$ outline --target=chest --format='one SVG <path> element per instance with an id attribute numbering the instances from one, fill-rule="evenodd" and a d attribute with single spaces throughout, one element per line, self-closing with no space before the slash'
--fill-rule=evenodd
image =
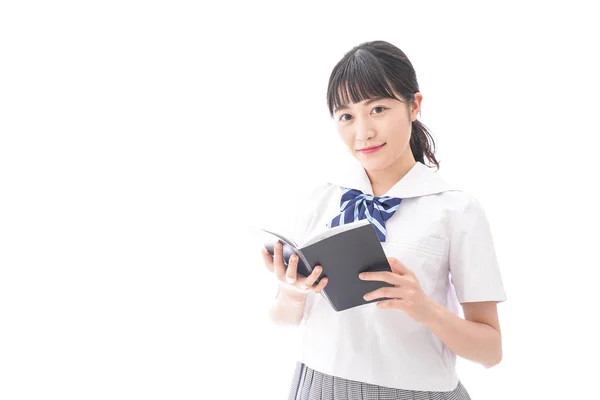
<path id="1" fill-rule="evenodd" d="M 444 296 L 449 271 L 448 258 L 450 242 L 449 215 L 436 201 L 435 196 L 426 196 L 422 197 L 404 199 L 392 217 L 386 221 L 386 241 L 381 244 L 387 256 L 395 258 L 414 272 L 425 293 L 432 297 L 439 298 Z M 308 229 L 308 236 L 312 236 L 327 230 L 327 225 L 339 212 L 339 198 L 332 197 L 329 201 L 322 202 L 319 209 L 315 214 Z"/>

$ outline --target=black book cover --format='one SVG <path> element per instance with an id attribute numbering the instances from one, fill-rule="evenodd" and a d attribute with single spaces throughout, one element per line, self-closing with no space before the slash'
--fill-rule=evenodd
<path id="1" fill-rule="evenodd" d="M 358 276 L 361 272 L 372 271 L 392 271 L 373 225 L 369 223 L 358 227 L 342 232 L 302 248 L 301 251 L 311 268 L 317 265 L 321 265 L 323 269 L 320 279 L 327 277 L 328 281 L 323 293 L 336 311 L 340 311 L 373 302 L 381 301 L 382 299 L 367 301 L 363 299 L 364 295 L 379 288 L 392 285 L 379 281 L 361 281 Z"/>
<path id="2" fill-rule="evenodd" d="M 308 276 L 316 265 L 320 265 L 323 270 L 318 281 L 325 277 L 329 278 L 327 285 L 321 293 L 329 302 L 335 311 L 341 311 L 362 305 L 383 300 L 383 298 L 370 301 L 363 300 L 364 295 L 379 288 L 393 285 L 380 281 L 361 281 L 358 276 L 361 272 L 372 271 L 392 271 L 373 225 L 365 219 L 325 231 L 320 235 L 308 241 L 306 245 L 300 247 L 291 240 L 281 235 L 263 230 L 267 235 L 263 239 L 265 247 L 273 254 L 274 243 L 278 240 L 283 243 L 284 262 L 287 266 L 290 255 L 295 253 L 299 255 L 298 274 Z"/>

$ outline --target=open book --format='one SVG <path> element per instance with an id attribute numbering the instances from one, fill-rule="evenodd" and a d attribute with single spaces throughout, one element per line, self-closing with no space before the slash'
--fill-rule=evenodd
<path id="1" fill-rule="evenodd" d="M 311 273 L 314 267 L 318 265 L 322 266 L 322 272 L 318 282 L 325 277 L 329 278 L 327 285 L 321 293 L 329 302 L 335 311 L 342 311 L 358 306 L 382 300 L 367 301 L 363 300 L 364 295 L 379 288 L 392 285 L 379 281 L 364 281 L 359 279 L 359 273 L 367 271 L 392 271 L 374 227 L 368 220 L 364 219 L 332 228 L 311 238 L 301 245 L 280 234 L 262 229 L 260 231 L 265 248 L 273 255 L 275 241 L 280 241 L 283 245 L 283 256 L 286 267 L 291 255 L 296 253 L 299 257 L 298 266 L 298 274 L 306 277 Z"/>

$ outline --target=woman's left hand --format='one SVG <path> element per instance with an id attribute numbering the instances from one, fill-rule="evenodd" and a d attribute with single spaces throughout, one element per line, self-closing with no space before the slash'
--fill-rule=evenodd
<path id="1" fill-rule="evenodd" d="M 411 270 L 394 258 L 388 257 L 388 261 L 393 272 L 365 272 L 360 274 L 359 279 L 367 281 L 382 281 L 394 285 L 394 287 L 383 287 L 367 294 L 363 297 L 368 301 L 380 298 L 391 298 L 391 300 L 384 300 L 377 303 L 378 307 L 386 309 L 398 309 L 403 311 L 414 320 L 418 322 L 424 322 L 432 318 L 435 312 L 434 301 L 425 294 L 413 271 Z"/>

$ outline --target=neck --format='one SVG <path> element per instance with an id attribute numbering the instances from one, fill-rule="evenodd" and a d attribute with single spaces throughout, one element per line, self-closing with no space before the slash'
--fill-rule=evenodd
<path id="1" fill-rule="evenodd" d="M 411 151 L 408 151 L 409 155 L 406 157 L 400 157 L 392 164 L 384 169 L 372 171 L 366 171 L 367 174 L 370 181 L 374 196 L 379 197 L 383 195 L 387 192 L 399 181 L 400 181 L 416 163 Z"/>

